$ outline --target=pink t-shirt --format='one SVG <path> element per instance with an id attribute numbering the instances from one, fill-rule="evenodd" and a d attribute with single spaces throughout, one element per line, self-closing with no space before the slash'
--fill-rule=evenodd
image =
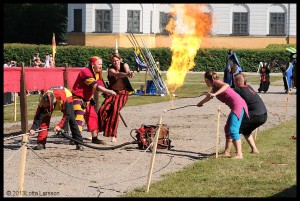
<path id="1" fill-rule="evenodd" d="M 216 98 L 227 105 L 228 105 L 232 112 L 234 112 L 240 120 L 242 109 L 244 109 L 247 116 L 249 119 L 248 109 L 247 105 L 243 98 L 238 94 L 230 87 L 228 87 L 225 91 L 220 94 L 216 96 Z M 220 88 L 213 86 L 213 91 L 214 93 Z"/>

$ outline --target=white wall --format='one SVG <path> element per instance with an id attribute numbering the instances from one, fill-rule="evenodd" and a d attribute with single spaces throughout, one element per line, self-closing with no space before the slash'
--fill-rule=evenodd
<path id="1" fill-rule="evenodd" d="M 252 36 L 266 36 L 269 32 L 269 11 L 282 12 L 287 12 L 290 10 L 290 15 L 286 15 L 287 20 L 290 24 L 290 27 L 287 26 L 287 35 L 296 36 L 296 17 L 297 13 L 296 8 L 296 4 L 291 4 L 289 9 L 289 4 L 208 4 L 207 7 L 212 12 L 213 20 L 212 35 L 230 35 L 232 32 L 232 12 L 239 11 L 249 11 L 249 34 Z M 159 12 L 170 12 L 172 4 L 68 4 L 68 32 L 73 31 L 74 23 L 73 9 L 83 9 L 83 24 L 82 22 L 83 32 L 91 33 L 95 31 L 95 9 L 112 9 L 112 33 L 127 33 L 127 10 L 140 10 L 141 18 L 140 31 L 145 34 L 149 34 L 151 30 L 151 15 L 150 15 L 153 10 L 152 23 L 152 29 L 153 33 L 159 33 Z M 287 18 L 290 16 L 290 19 Z"/>

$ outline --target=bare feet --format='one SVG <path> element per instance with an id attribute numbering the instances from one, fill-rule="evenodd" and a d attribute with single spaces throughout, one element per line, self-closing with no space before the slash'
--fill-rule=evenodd
<path id="1" fill-rule="evenodd" d="M 117 139 L 115 137 L 111 137 L 111 142 L 117 142 Z"/>
<path id="2" fill-rule="evenodd" d="M 252 151 L 249 153 L 254 154 L 259 154 L 259 151 L 255 150 L 257 151 Z"/>
<path id="3" fill-rule="evenodd" d="M 218 157 L 225 158 L 230 158 L 231 157 L 230 154 L 224 153 L 220 154 L 218 154 Z"/>
<path id="4" fill-rule="evenodd" d="M 237 155 L 233 157 L 230 158 L 235 159 L 243 159 L 243 156 L 239 156 Z"/>

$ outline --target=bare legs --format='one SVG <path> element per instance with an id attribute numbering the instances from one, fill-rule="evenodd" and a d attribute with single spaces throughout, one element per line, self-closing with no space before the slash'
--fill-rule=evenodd
<path id="1" fill-rule="evenodd" d="M 236 156 L 233 158 L 243 158 L 242 154 L 241 141 L 241 140 L 234 141 L 234 140 L 226 138 L 226 141 L 224 153 L 219 156 L 224 157 L 230 157 L 230 153 L 232 145 L 232 143 L 233 143 L 236 150 Z M 258 154 L 259 152 L 257 148 L 252 135 L 251 134 L 249 135 L 244 135 L 245 138 L 247 142 L 251 148 L 251 152 L 249 153 Z"/>
<path id="2" fill-rule="evenodd" d="M 230 152 L 232 144 L 232 139 L 230 139 L 226 138 L 225 149 L 224 153 L 219 156 L 224 157 L 230 157 Z"/>
<path id="3" fill-rule="evenodd" d="M 237 140 L 233 140 L 233 144 L 236 150 L 236 156 L 235 156 L 231 158 L 238 159 L 243 159 L 242 148 L 241 143 L 241 139 Z"/>
<path id="4" fill-rule="evenodd" d="M 251 148 L 251 152 L 249 153 L 257 154 L 260 152 L 258 151 L 256 146 L 252 135 L 250 134 L 251 135 L 246 136 L 248 135 L 244 135 L 244 136 L 246 140 L 250 146 Z"/>
<path id="5" fill-rule="evenodd" d="M 92 137 L 97 137 L 98 135 L 98 130 L 93 130 L 92 132 L 91 130 Z"/>

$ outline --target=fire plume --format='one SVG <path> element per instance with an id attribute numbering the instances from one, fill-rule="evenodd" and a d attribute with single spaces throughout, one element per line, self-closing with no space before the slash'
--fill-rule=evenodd
<path id="1" fill-rule="evenodd" d="M 185 77 L 188 71 L 194 68 L 195 64 L 194 59 L 201 44 L 202 38 L 209 34 L 212 26 L 212 20 L 210 14 L 201 10 L 207 5 L 203 4 L 176 4 L 171 8 L 173 9 L 170 14 L 170 18 L 169 22 L 166 27 L 166 30 L 168 30 L 172 39 L 171 49 L 172 53 L 172 60 L 170 68 L 167 71 L 167 78 L 166 83 L 169 91 L 173 93 L 179 88 L 183 85 Z"/>

